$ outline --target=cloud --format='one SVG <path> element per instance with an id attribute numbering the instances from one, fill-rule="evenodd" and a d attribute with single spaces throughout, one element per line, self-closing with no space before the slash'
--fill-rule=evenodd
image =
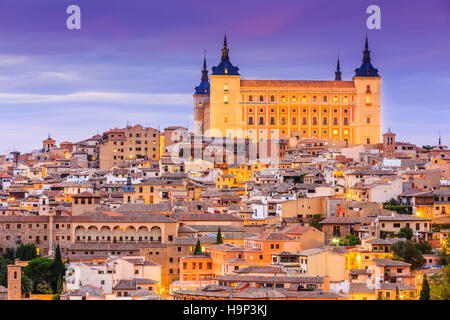
<path id="1" fill-rule="evenodd" d="M 80 103 L 97 103 L 126 104 L 164 105 L 175 105 L 191 103 L 192 98 L 191 94 L 172 93 L 166 94 L 150 94 L 128 93 L 106 92 L 93 92 L 81 92 L 65 94 L 30 94 L 0 93 L 0 104 L 22 104 L 59 103 L 75 102 Z"/>
<path id="2" fill-rule="evenodd" d="M 58 80 L 71 81 L 80 80 L 80 76 L 79 75 L 75 73 L 55 72 L 42 72 L 38 77 L 39 79 L 44 80 Z"/>

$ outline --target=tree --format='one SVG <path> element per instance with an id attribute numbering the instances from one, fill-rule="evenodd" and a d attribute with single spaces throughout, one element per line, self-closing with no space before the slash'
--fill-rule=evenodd
<path id="1" fill-rule="evenodd" d="M 16 253 L 16 257 L 21 260 L 24 261 L 29 261 L 37 257 L 37 253 L 35 245 L 31 243 L 32 244 L 21 244 L 17 250 Z"/>
<path id="2" fill-rule="evenodd" d="M 427 241 L 424 241 L 422 240 L 415 244 L 415 246 L 416 248 L 421 251 L 422 254 L 431 254 L 432 252 L 432 248 L 431 244 Z"/>
<path id="3" fill-rule="evenodd" d="M 396 288 L 395 300 L 400 300 L 400 298 L 399 289 L 397 285 Z"/>
<path id="4" fill-rule="evenodd" d="M 50 284 L 44 282 L 42 283 L 38 283 L 36 287 L 36 289 L 37 293 L 46 294 L 53 294 L 53 290 Z"/>
<path id="5" fill-rule="evenodd" d="M 62 280 L 65 274 L 65 267 L 63 262 L 62 261 L 60 248 L 58 243 L 57 246 L 55 250 L 55 258 L 52 265 L 52 268 L 54 276 L 52 283 L 51 281 L 52 286 L 54 289 L 54 291 L 58 292 L 58 280 L 61 275 Z"/>
<path id="6" fill-rule="evenodd" d="M 322 224 L 321 226 L 320 222 L 325 219 L 323 217 L 321 214 L 316 214 L 312 216 L 310 222 L 309 221 L 309 226 L 313 227 L 321 231 L 322 229 Z"/>
<path id="7" fill-rule="evenodd" d="M 345 246 L 355 246 L 359 244 L 360 244 L 360 238 L 354 235 L 350 234 L 346 236 L 344 241 L 343 244 Z"/>
<path id="8" fill-rule="evenodd" d="M 401 228 L 399 234 L 398 232 L 398 237 L 401 238 L 405 238 L 410 241 L 413 236 L 413 230 L 411 228 L 405 227 L 403 228 Z"/>
<path id="9" fill-rule="evenodd" d="M 430 300 L 450 300 L 450 266 L 447 266 L 443 269 L 442 274 L 436 274 L 430 277 Z"/>
<path id="10" fill-rule="evenodd" d="M 13 248 L 6 248 L 6 253 L 5 258 L 9 260 L 14 261 L 14 260 L 16 256 Z"/>
<path id="11" fill-rule="evenodd" d="M 411 264 L 411 268 L 416 269 L 420 267 L 425 263 L 425 259 L 423 257 L 421 251 L 417 247 L 413 245 L 411 241 L 399 241 L 391 245 L 391 249 L 394 254 L 394 260 L 402 261 Z"/>
<path id="12" fill-rule="evenodd" d="M 24 275 L 22 275 L 21 278 L 21 293 L 26 296 L 28 296 L 28 294 L 32 292 L 33 288 L 33 282 L 28 276 Z"/>
<path id="13" fill-rule="evenodd" d="M 15 261 L 11 260 L 10 260 L 3 256 L 0 256 L 0 285 L 7 287 L 7 265 L 11 264 Z"/>
<path id="14" fill-rule="evenodd" d="M 59 274 L 57 282 L 57 288 L 56 292 L 59 294 L 63 291 L 63 276 L 60 274 Z"/>
<path id="15" fill-rule="evenodd" d="M 220 227 L 218 229 L 217 235 L 217 239 L 216 243 L 218 244 L 222 244 L 223 242 L 223 238 Z"/>
<path id="16" fill-rule="evenodd" d="M 201 246 L 200 241 L 198 238 L 197 243 L 194 251 L 194 255 L 198 255 L 202 254 Z"/>
<path id="17" fill-rule="evenodd" d="M 430 288 L 428 280 L 426 274 L 424 274 L 423 283 L 422 285 L 422 289 L 420 293 L 420 300 L 430 300 Z"/>
<path id="18" fill-rule="evenodd" d="M 422 145 L 422 148 L 428 151 L 432 150 L 432 146 L 428 145 L 424 145 L 423 147 Z"/>
<path id="19" fill-rule="evenodd" d="M 53 281 L 56 283 L 57 279 L 55 276 L 53 268 L 53 259 L 41 257 L 30 260 L 27 266 L 23 268 L 24 274 L 32 280 L 34 284 L 34 291 L 38 291 L 37 288 L 38 284 L 42 284 L 43 283 L 47 284 Z"/>

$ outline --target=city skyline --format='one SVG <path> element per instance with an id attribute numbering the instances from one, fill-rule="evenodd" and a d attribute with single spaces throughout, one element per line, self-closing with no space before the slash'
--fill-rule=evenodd
<path id="1" fill-rule="evenodd" d="M 193 126 L 192 95 L 201 75 L 203 53 L 206 49 L 208 70 L 219 62 L 223 33 L 227 33 L 231 59 L 240 69 L 243 79 L 284 79 L 333 80 L 338 54 L 344 79 L 349 81 L 360 63 L 366 32 L 365 24 L 368 1 L 352 1 L 346 4 L 317 1 L 313 3 L 281 1 L 277 7 L 248 0 L 236 13 L 237 2 L 229 1 L 230 10 L 218 11 L 219 3 L 187 2 L 172 1 L 173 7 L 136 1 L 129 5 L 115 1 L 77 2 L 82 11 L 82 31 L 70 31 L 65 28 L 65 8 L 70 4 L 67 0 L 55 5 L 49 1 L 15 3 L 6 0 L 0 7 L 0 101 L 3 113 L 0 122 L 3 134 L 0 140 L 0 153 L 16 150 L 27 152 L 39 148 L 40 141 L 49 134 L 59 142 L 66 140 L 74 142 L 115 127 L 124 127 L 127 122 L 163 128 L 170 125 Z M 425 5 L 404 1 L 377 1 L 382 13 L 382 30 L 367 31 L 374 64 L 382 77 L 382 132 L 390 128 L 398 134 L 398 139 L 420 144 L 437 145 L 439 131 L 444 145 L 450 132 L 446 124 L 449 114 L 445 91 L 450 84 L 448 75 L 450 46 L 445 40 L 450 27 L 450 4 L 437 0 Z"/>

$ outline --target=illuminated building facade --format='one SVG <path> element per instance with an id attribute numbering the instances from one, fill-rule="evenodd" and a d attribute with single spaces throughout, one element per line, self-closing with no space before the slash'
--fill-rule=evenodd
<path id="1" fill-rule="evenodd" d="M 262 141 L 267 139 L 288 137 L 292 134 L 300 132 L 303 138 L 331 139 L 345 141 L 349 144 L 375 144 L 380 142 L 380 86 L 381 78 L 376 68 L 372 65 L 367 37 L 361 66 L 355 70 L 355 75 L 351 81 L 343 81 L 338 58 L 337 68 L 334 81 L 284 80 L 242 80 L 238 68 L 231 63 L 229 56 L 229 50 L 225 36 L 220 64 L 212 68 L 212 73 L 209 77 L 205 59 L 203 65 L 201 83 L 195 88 L 194 99 L 194 132 L 200 135 L 218 137 L 247 137 L 255 141 Z"/>

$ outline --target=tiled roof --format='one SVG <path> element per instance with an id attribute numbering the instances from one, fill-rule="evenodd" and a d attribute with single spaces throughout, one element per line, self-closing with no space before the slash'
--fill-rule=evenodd
<path id="1" fill-rule="evenodd" d="M 281 283 L 323 283 L 324 279 L 323 277 L 293 276 L 261 276 L 239 275 L 226 275 L 214 278 L 214 279 L 219 280 L 238 282 L 253 282 L 274 283 L 272 282 Z"/>
<path id="2" fill-rule="evenodd" d="M 313 229 L 312 227 L 301 226 L 300 224 L 292 224 L 294 225 L 289 225 L 282 229 L 282 232 L 288 234 L 302 235 L 306 232 Z"/>
<path id="3" fill-rule="evenodd" d="M 405 262 L 388 259 L 376 259 L 376 258 L 372 260 L 376 263 L 377 266 L 396 267 L 409 267 L 412 265 L 410 264 Z"/>
<path id="4" fill-rule="evenodd" d="M 407 285 L 403 283 L 381 283 L 380 285 L 380 289 L 383 290 L 396 290 L 397 287 L 400 290 L 398 291 L 411 290 L 417 290 L 417 288 L 413 286 Z"/>
<path id="5" fill-rule="evenodd" d="M 241 80 L 241 87 L 272 87 L 285 87 L 302 89 L 305 88 L 343 88 L 354 89 L 355 85 L 353 81 L 322 81 L 300 80 Z"/>
<path id="6" fill-rule="evenodd" d="M 295 239 L 290 237 L 284 233 L 282 232 L 275 232 L 268 231 L 261 233 L 257 240 L 264 241 L 295 241 Z"/>
<path id="7" fill-rule="evenodd" d="M 185 220 L 190 221 L 188 220 L 195 221 L 241 221 L 243 220 L 239 217 L 234 215 L 228 214 L 218 213 L 220 214 L 204 213 L 182 213 L 180 214 L 176 213 L 171 215 L 171 218 L 180 221 Z"/>
<path id="8" fill-rule="evenodd" d="M 348 293 L 361 294 L 375 294 L 375 289 L 368 288 L 366 283 L 350 283 L 349 289 Z"/>
<path id="9" fill-rule="evenodd" d="M 371 274 L 370 270 L 366 269 L 349 269 L 350 274 L 353 275 L 367 274 Z"/>
<path id="10" fill-rule="evenodd" d="M 331 217 L 319 222 L 322 224 L 357 224 L 361 223 L 361 219 L 358 217 Z"/>
<path id="11" fill-rule="evenodd" d="M 172 211 L 172 206 L 170 202 L 163 202 L 159 203 L 139 204 L 135 204 L 127 203 L 122 205 L 113 211 L 116 211 L 114 212 L 127 213 L 140 212 L 144 213 L 164 212 L 168 212 Z"/>
<path id="12" fill-rule="evenodd" d="M 280 266 L 249 266 L 244 268 L 240 269 L 234 271 L 234 273 L 241 274 L 255 273 L 270 274 L 286 274 L 287 272 L 283 270 Z"/>
<path id="13" fill-rule="evenodd" d="M 218 232 L 219 227 L 221 231 L 222 232 L 243 232 L 243 230 L 237 227 L 230 225 L 215 225 L 209 224 L 207 225 L 188 225 L 189 227 L 190 228 L 195 230 L 199 232 Z"/>
<path id="14" fill-rule="evenodd" d="M 398 214 L 400 215 L 388 216 L 379 216 L 377 219 L 380 221 L 431 221 L 431 219 L 423 218 L 412 215 L 404 214 Z"/>

